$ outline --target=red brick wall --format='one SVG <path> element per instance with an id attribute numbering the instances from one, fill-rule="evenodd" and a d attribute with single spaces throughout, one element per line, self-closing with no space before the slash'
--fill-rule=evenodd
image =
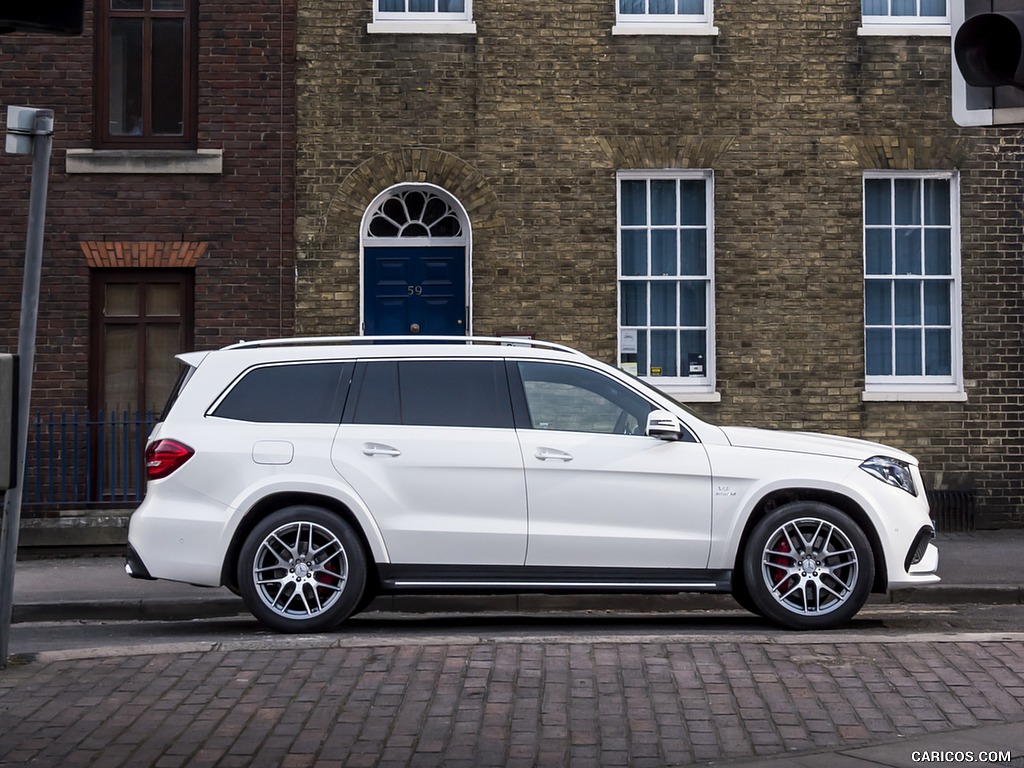
<path id="1" fill-rule="evenodd" d="M 33 405 L 40 408 L 82 409 L 86 405 L 89 356 L 89 268 L 81 241 L 190 241 L 208 244 L 195 266 L 195 347 L 207 348 L 246 338 L 289 335 L 293 328 L 294 292 L 294 87 L 295 5 L 293 0 L 247 0 L 240 2 L 205 0 L 199 6 L 198 146 L 223 151 L 223 171 L 214 175 L 143 174 L 67 174 L 66 150 L 92 148 L 94 22 L 91 4 L 87 4 L 84 34 L 79 37 L 14 34 L 0 36 L 0 104 L 53 108 L 56 117 L 49 188 L 36 372 Z M 5 192 L 0 221 L 0 350 L 16 348 L 32 158 L 0 155 L 0 186 Z"/>

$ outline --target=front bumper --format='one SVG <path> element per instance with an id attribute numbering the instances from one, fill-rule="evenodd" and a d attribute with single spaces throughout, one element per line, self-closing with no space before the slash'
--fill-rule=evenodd
<path id="1" fill-rule="evenodd" d="M 932 542 L 934 535 L 934 529 L 930 526 L 925 526 L 920 529 L 908 550 L 904 559 L 902 572 L 899 576 L 894 578 L 894 574 L 890 574 L 888 589 L 897 589 L 928 585 L 939 582 L 941 578 L 937 575 L 939 554 L 938 549 Z"/>

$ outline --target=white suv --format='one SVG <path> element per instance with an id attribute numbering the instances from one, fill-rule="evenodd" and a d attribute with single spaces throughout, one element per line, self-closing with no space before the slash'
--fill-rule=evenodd
<path id="1" fill-rule="evenodd" d="M 566 347 L 539 342 L 476 338 L 358 338 L 264 340 L 179 356 L 187 366 L 173 398 L 147 449 L 148 488 L 145 500 L 131 517 L 126 571 L 133 576 L 232 588 L 260 621 L 281 631 L 320 631 L 337 624 L 383 593 L 625 593 L 730 592 L 741 605 L 790 628 L 819 629 L 843 624 L 859 610 L 870 593 L 937 582 L 937 549 L 916 459 L 890 447 L 847 438 L 713 426 L 634 377 Z"/>

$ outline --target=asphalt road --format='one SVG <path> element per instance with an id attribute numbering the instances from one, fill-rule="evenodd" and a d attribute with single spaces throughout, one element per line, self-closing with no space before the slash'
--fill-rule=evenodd
<path id="1" fill-rule="evenodd" d="M 876 604 L 866 606 L 846 629 L 804 634 L 780 629 L 743 611 L 717 610 L 633 614 L 624 612 L 598 611 L 504 615 L 499 613 L 438 614 L 367 613 L 354 617 L 330 633 L 313 635 L 285 635 L 269 631 L 246 614 L 235 617 L 172 621 L 103 621 L 28 622 L 12 626 L 10 655 L 29 658 L 41 653 L 75 657 L 81 654 L 142 654 L 230 648 L 261 649 L 289 648 L 309 644 L 412 644 L 441 641 L 463 643 L 502 641 L 649 641 L 656 638 L 676 642 L 716 640 L 761 643 L 877 641 L 895 643 L 954 636 L 1024 640 L 1024 605 L 953 605 Z"/>

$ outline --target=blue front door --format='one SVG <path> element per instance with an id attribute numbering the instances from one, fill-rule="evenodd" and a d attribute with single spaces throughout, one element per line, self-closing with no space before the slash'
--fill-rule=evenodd
<path id="1" fill-rule="evenodd" d="M 465 249 L 461 247 L 380 247 L 365 249 L 364 262 L 364 332 L 368 335 L 466 335 L 466 294 Z"/>

